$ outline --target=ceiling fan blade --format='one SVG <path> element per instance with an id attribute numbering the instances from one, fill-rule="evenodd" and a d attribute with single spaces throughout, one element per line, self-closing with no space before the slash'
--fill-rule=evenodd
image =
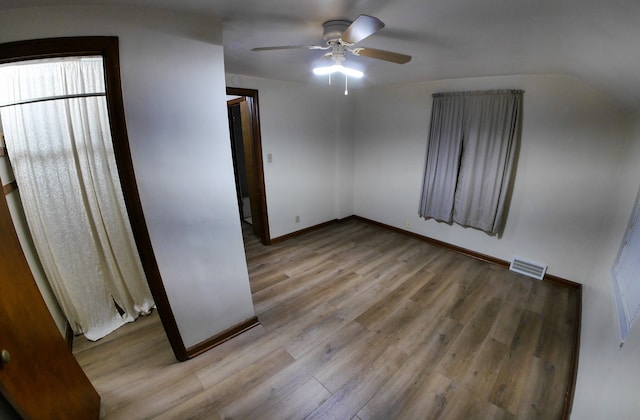
<path id="1" fill-rule="evenodd" d="M 291 46 L 282 46 L 262 47 L 252 48 L 251 51 L 265 51 L 278 50 L 297 49 L 301 49 L 320 50 L 329 49 L 328 45 L 325 47 L 321 46 L 297 45 L 293 45 Z"/>
<path id="2" fill-rule="evenodd" d="M 399 64 L 403 64 L 409 62 L 412 58 L 411 56 L 403 54 L 382 50 L 370 48 L 355 48 L 350 50 L 354 55 L 361 56 L 378 59 L 395 63 Z"/>
<path id="3" fill-rule="evenodd" d="M 367 15 L 360 15 L 342 34 L 341 38 L 344 43 L 352 45 L 357 43 L 374 34 L 385 26 L 383 22 L 377 18 Z"/>

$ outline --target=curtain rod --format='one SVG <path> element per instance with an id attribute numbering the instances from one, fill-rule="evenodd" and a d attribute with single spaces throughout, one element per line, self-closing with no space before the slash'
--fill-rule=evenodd
<path id="1" fill-rule="evenodd" d="M 459 96 L 484 95 L 510 94 L 524 94 L 525 92 L 524 90 L 512 89 L 504 89 L 502 90 L 495 90 L 473 91 L 447 92 L 433 93 L 432 97 Z"/>
<path id="2" fill-rule="evenodd" d="M 64 99 L 84 98 L 89 97 L 93 97 L 106 96 L 105 92 L 100 93 L 91 93 L 79 94 L 63 95 L 32 99 L 17 102 L 3 105 L 0 105 L 0 109 L 2 108 L 20 105 L 42 102 Z"/>

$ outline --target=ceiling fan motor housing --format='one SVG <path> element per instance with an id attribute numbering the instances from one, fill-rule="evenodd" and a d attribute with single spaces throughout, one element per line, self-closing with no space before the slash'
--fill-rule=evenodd
<path id="1" fill-rule="evenodd" d="M 343 32 L 350 26 L 352 22 L 348 20 L 328 20 L 323 25 L 324 30 L 323 37 L 327 42 L 339 40 L 342 36 Z"/>
<path id="2" fill-rule="evenodd" d="M 252 51 L 284 50 L 295 49 L 330 50 L 322 57 L 331 59 L 339 66 L 345 61 L 347 52 L 350 52 L 357 56 L 363 56 L 387 61 L 402 64 L 406 63 L 411 60 L 411 56 L 406 55 L 393 52 L 362 47 L 354 48 L 354 45 L 374 34 L 384 27 L 384 23 L 375 17 L 367 15 L 359 15 L 355 21 L 351 21 L 346 19 L 337 19 L 329 20 L 323 23 L 323 36 L 328 46 L 308 45 L 278 46 L 253 48 Z"/>

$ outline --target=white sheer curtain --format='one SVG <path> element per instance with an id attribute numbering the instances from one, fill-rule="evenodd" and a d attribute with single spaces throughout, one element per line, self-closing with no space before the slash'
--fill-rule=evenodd
<path id="1" fill-rule="evenodd" d="M 24 64 L 0 67 L 0 96 L 1 115 L 7 147 L 30 230 L 39 256 L 53 290 L 75 333 L 83 333 L 88 339 L 97 340 L 127 322 L 133 321 L 140 313 L 148 313 L 154 304 L 137 252 L 125 207 L 113 152 L 104 87 L 102 59 L 98 57 L 28 62 Z"/>
<path id="2" fill-rule="evenodd" d="M 454 222 L 466 226 L 477 228 L 492 234 L 499 233 L 504 223 L 508 191 L 516 156 L 520 133 L 523 91 L 510 90 L 502 91 L 469 92 L 434 94 L 431 124 L 419 214 L 426 218 L 431 218 L 449 223 Z"/>

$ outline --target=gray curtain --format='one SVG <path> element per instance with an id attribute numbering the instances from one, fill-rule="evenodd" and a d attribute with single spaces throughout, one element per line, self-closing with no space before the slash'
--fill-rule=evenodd
<path id="1" fill-rule="evenodd" d="M 492 234 L 499 233 L 504 223 L 507 194 L 512 173 L 520 134 L 523 91 L 509 90 L 504 91 L 469 92 L 434 94 L 430 131 L 419 214 L 426 218 L 431 218 L 449 223 L 453 222 L 480 229 Z"/>

